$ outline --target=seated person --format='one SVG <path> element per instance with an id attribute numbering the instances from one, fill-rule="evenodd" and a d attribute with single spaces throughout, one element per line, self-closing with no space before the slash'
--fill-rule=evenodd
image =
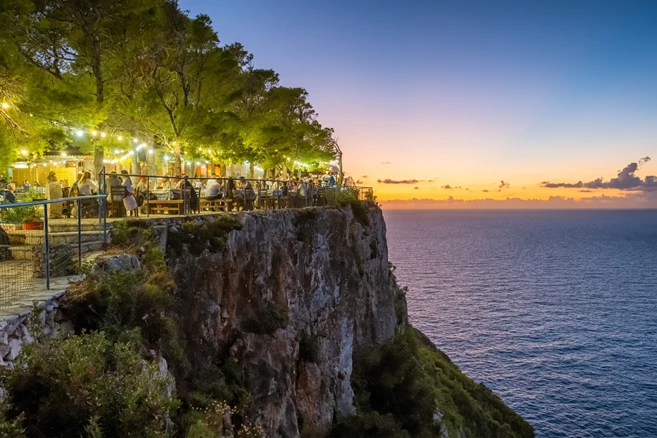
<path id="1" fill-rule="evenodd" d="M 210 180 L 206 189 L 206 199 L 211 201 L 221 199 L 223 196 L 223 188 L 219 179 L 214 180 Z"/>
<path id="2" fill-rule="evenodd" d="M 9 183 L 6 187 L 6 188 L 3 194 L 4 194 L 5 203 L 18 203 L 14 194 L 16 190 L 16 185 L 13 183 Z"/>
<path id="3" fill-rule="evenodd" d="M 89 171 L 85 171 L 76 183 L 80 196 L 89 196 L 98 189 L 98 185 L 91 179 L 91 175 Z"/>

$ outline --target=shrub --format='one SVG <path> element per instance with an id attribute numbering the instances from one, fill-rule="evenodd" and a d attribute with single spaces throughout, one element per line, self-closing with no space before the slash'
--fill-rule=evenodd
<path id="1" fill-rule="evenodd" d="M 192 255 L 199 255 L 207 249 L 212 253 L 216 253 L 222 250 L 226 243 L 228 234 L 233 230 L 241 229 L 242 225 L 231 215 L 220 215 L 215 221 L 198 224 L 191 220 L 183 223 L 182 230 L 176 233 L 172 232 L 168 234 L 167 245 L 176 255 L 180 255 L 185 246 Z"/>
<path id="2" fill-rule="evenodd" d="M 382 415 L 377 412 L 367 412 L 355 415 L 342 420 L 337 423 L 332 430 L 331 437 L 340 438 L 411 438 L 410 434 L 402 429 L 398 421 L 391 415 Z"/>
<path id="3" fill-rule="evenodd" d="M 59 437 L 86 436 L 92 431 L 103 436 L 151 436 L 165 432 L 168 415 L 177 405 L 176 401 L 167 394 L 168 379 L 160 375 L 157 363 L 143 361 L 141 354 L 141 344 L 133 342 L 138 336 L 131 336 L 131 341 L 112 343 L 102 331 L 51 340 L 50 345 L 34 344 L 25 347 L 12 370 L 3 369 L 2 382 L 6 390 L 9 404 L 8 418 L 21 420 L 27 436 L 40 436 Z"/>
<path id="4" fill-rule="evenodd" d="M 405 432 L 414 437 L 427 437 L 440 436 L 443 425 L 452 437 L 462 430 L 468 437 L 534 437 L 533 428 L 482 384 L 477 384 L 461 373 L 459 369 L 422 334 L 410 326 L 384 345 L 356 361 L 352 381 L 360 414 L 335 425 L 333 436 L 357 436 L 358 430 L 364 437 L 368 428 L 381 427 L 378 415 L 391 416 Z M 442 424 L 438 424 L 434 419 L 435 412 L 442 413 Z M 344 435 L 335 434 L 344 431 Z"/>
<path id="5" fill-rule="evenodd" d="M 276 308 L 271 305 L 270 307 L 258 309 L 256 313 L 242 323 L 242 327 L 245 331 L 257 334 L 271 334 L 280 328 L 285 328 L 289 319 L 289 315 L 284 311 Z"/>

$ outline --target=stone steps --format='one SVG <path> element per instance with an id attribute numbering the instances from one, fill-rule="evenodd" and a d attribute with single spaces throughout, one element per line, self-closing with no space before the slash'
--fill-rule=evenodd
<path id="1" fill-rule="evenodd" d="M 63 243 L 73 244 L 77 245 L 78 241 L 78 237 L 82 242 L 90 242 L 103 240 L 104 234 L 102 230 L 97 230 L 93 231 L 82 231 L 79 235 L 77 231 L 67 232 L 49 232 L 49 245 L 55 245 Z M 45 234 L 42 232 L 26 234 L 24 244 L 27 245 L 45 245 Z"/>
<path id="2" fill-rule="evenodd" d="M 51 233 L 64 232 L 77 232 L 77 222 L 61 222 L 53 221 L 49 223 L 49 230 Z M 86 222 L 83 220 L 80 225 L 82 231 L 101 231 L 103 228 L 103 224 L 98 222 L 97 220 L 87 221 Z M 111 227 L 111 224 L 107 222 L 107 227 L 108 231 Z"/>

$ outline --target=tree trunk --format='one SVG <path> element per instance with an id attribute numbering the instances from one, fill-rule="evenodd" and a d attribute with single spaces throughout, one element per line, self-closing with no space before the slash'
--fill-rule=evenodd
<path id="1" fill-rule="evenodd" d="M 253 162 L 251 160 L 249 163 L 249 179 L 254 179 L 255 166 Z"/>

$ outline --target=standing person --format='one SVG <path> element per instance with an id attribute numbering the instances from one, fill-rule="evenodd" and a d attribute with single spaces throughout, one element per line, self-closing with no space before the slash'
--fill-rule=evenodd
<path id="1" fill-rule="evenodd" d="M 303 198 L 304 205 L 306 208 L 309 204 L 308 199 L 308 191 L 309 193 L 307 182 L 304 180 L 302 180 L 299 186 L 299 193 L 302 198 Z"/>
<path id="2" fill-rule="evenodd" d="M 281 196 L 285 196 L 284 197 L 288 196 L 289 190 L 287 183 L 287 181 L 284 181 L 282 186 L 281 189 Z"/>
<path id="3" fill-rule="evenodd" d="M 7 203 L 13 203 L 11 204 L 18 203 L 14 194 L 16 190 L 16 185 L 13 183 L 9 183 L 6 188 L 4 192 L 4 196 L 6 204 Z"/>
<path id="4" fill-rule="evenodd" d="M 31 186 L 28 180 L 24 180 L 23 187 L 24 190 L 27 191 L 31 188 Z"/>
<path id="5" fill-rule="evenodd" d="M 126 195 L 123 201 L 126 209 L 130 215 L 137 215 L 136 210 L 138 206 L 136 200 L 134 196 L 134 191 L 131 178 L 130 177 L 128 171 L 124 169 L 121 172 L 121 176 L 123 180 L 121 185 L 125 188 Z"/>

